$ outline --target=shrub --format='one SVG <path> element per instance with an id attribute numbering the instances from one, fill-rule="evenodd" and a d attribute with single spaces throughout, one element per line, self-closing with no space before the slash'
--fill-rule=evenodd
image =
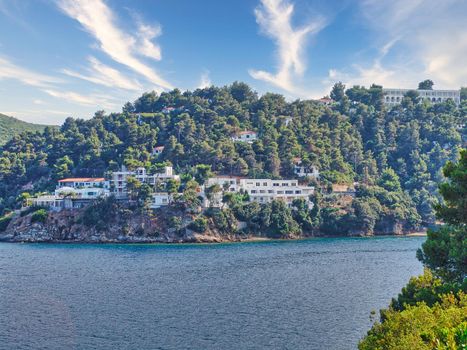
<path id="1" fill-rule="evenodd" d="M 382 314 L 384 322 L 375 324 L 366 337 L 360 343 L 358 348 L 361 350 L 388 349 L 465 349 L 467 338 L 467 295 L 461 292 L 455 295 L 451 293 L 440 296 L 441 301 L 430 308 L 423 301 L 413 306 L 408 306 L 401 312 L 391 309 L 385 310 Z"/>
<path id="2" fill-rule="evenodd" d="M 43 209 L 43 207 L 37 206 L 31 206 L 26 208 L 20 212 L 20 217 L 23 217 L 40 209 Z"/>
<path id="3" fill-rule="evenodd" d="M 202 216 L 201 216 L 197 218 L 192 222 L 190 223 L 188 227 L 192 230 L 199 233 L 202 233 L 206 231 L 208 227 L 208 221 L 206 217 Z"/>
<path id="4" fill-rule="evenodd" d="M 45 223 L 46 220 L 48 216 L 48 212 L 44 209 L 38 209 L 40 210 L 35 211 L 31 217 L 31 221 L 32 223 L 37 222 Z"/>
<path id="5" fill-rule="evenodd" d="M 1 232 L 5 231 L 12 219 L 12 216 L 10 215 L 8 215 L 1 218 L 0 219 L 0 232 Z"/>

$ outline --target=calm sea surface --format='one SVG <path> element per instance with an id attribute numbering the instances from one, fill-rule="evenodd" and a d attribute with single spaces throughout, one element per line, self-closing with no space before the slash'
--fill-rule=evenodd
<path id="1" fill-rule="evenodd" d="M 425 238 L 386 238 L 363 238 L 315 239 L 303 241 L 200 245 L 112 245 L 0 244 L 0 349 L 319 349 L 355 349 L 358 341 L 370 327 L 370 312 L 386 306 L 412 276 L 422 272 L 422 267 L 414 255 Z"/>

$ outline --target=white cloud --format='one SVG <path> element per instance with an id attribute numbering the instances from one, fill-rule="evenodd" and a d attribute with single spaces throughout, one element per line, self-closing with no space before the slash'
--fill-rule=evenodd
<path id="1" fill-rule="evenodd" d="M 132 80 L 125 76 L 117 70 L 104 64 L 95 58 L 93 57 L 89 57 L 88 60 L 90 64 L 88 75 L 83 74 L 67 69 L 63 69 L 62 72 L 67 75 L 77 78 L 92 82 L 93 83 L 103 85 L 108 87 L 139 91 L 143 89 L 143 88 L 139 82 L 135 80 Z"/>
<path id="2" fill-rule="evenodd" d="M 47 103 L 43 101 L 44 100 L 38 99 L 34 99 L 33 102 L 34 104 L 39 105 L 44 105 Z"/>
<path id="3" fill-rule="evenodd" d="M 155 59 L 161 59 L 160 48 L 150 41 L 161 32 L 149 26 L 139 25 L 139 30 L 136 36 L 130 34 L 122 30 L 115 22 L 115 16 L 111 9 L 105 4 L 103 0 L 58 0 L 58 5 L 65 14 L 79 22 L 87 32 L 91 34 L 97 41 L 100 49 L 118 63 L 125 65 L 143 76 L 152 83 L 163 89 L 169 89 L 173 86 L 161 77 L 157 72 L 138 58 L 137 53 Z"/>
<path id="4" fill-rule="evenodd" d="M 363 17 L 368 21 L 375 34 L 376 41 L 381 42 L 385 41 L 391 43 L 386 49 L 382 49 L 386 54 L 391 50 L 395 51 L 390 61 L 384 64 L 380 61 L 375 62 L 380 66 L 371 66 L 358 72 L 362 81 L 365 77 L 381 79 L 377 83 L 385 84 L 389 79 L 390 83 L 396 77 L 400 80 L 399 87 L 416 87 L 418 82 L 427 78 L 432 79 L 438 88 L 456 88 L 467 84 L 467 67 L 464 62 L 467 55 L 467 33 L 464 29 L 466 20 L 467 4 L 465 0 L 371 0 L 362 0 L 360 6 Z"/>
<path id="5" fill-rule="evenodd" d="M 112 102 L 112 97 L 103 95 L 85 95 L 81 94 L 71 91 L 60 91 L 52 89 L 44 89 L 43 91 L 49 95 L 53 97 L 57 98 L 80 105 L 85 106 L 91 106 L 97 108 L 105 108 L 112 109 L 117 107 L 116 103 Z"/>
<path id="6" fill-rule="evenodd" d="M 306 42 L 306 40 L 309 35 L 318 33 L 324 26 L 325 22 L 323 18 L 319 18 L 300 28 L 294 28 L 292 24 L 292 16 L 294 12 L 294 5 L 286 0 L 261 0 L 261 5 L 255 9 L 256 20 L 259 25 L 262 32 L 269 37 L 274 40 L 277 47 L 277 55 L 278 65 L 276 74 L 259 70 L 250 70 L 249 73 L 253 78 L 267 82 L 279 87 L 287 92 L 294 93 L 298 92 L 294 78 L 303 76 L 306 68 L 303 52 Z"/>
<path id="7" fill-rule="evenodd" d="M 209 76 L 209 71 L 205 70 L 201 75 L 200 82 L 198 86 L 198 88 L 202 89 L 205 88 L 212 86 L 212 83 Z"/>
<path id="8" fill-rule="evenodd" d="M 50 76 L 38 73 L 25 68 L 23 68 L 13 63 L 9 60 L 5 58 L 0 57 L 0 79 L 12 79 L 17 80 L 27 85 L 37 87 L 48 87 L 55 83 L 59 83 L 62 81 L 55 77 Z"/>
<path id="9" fill-rule="evenodd" d="M 137 34 L 139 41 L 138 45 L 140 53 L 150 58 L 157 60 L 161 60 L 162 56 L 161 49 L 159 45 L 154 44 L 153 39 L 161 35 L 162 31 L 159 25 L 155 26 L 151 26 L 143 23 L 140 19 L 138 22 L 138 34 Z"/>

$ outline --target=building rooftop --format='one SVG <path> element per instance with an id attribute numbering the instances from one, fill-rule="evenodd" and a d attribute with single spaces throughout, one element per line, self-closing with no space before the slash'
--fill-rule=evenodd
<path id="1" fill-rule="evenodd" d="M 67 182 L 102 182 L 106 180 L 103 178 L 66 178 L 58 181 L 58 182 L 62 183 Z"/>

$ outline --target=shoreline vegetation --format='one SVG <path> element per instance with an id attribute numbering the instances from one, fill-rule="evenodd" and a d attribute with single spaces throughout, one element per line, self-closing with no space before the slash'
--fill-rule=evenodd
<path id="1" fill-rule="evenodd" d="M 442 170 L 446 180 L 438 186 L 445 203 L 435 206 L 437 217 L 445 223 L 439 230 L 428 230 L 426 239 L 417 253 L 417 257 L 425 267 L 423 275 L 412 277 L 397 297 L 393 299 L 387 309 L 380 310 L 380 318 L 359 343 L 358 350 L 429 349 L 439 349 L 454 350 L 467 348 L 467 205 L 467 149 L 460 151 L 461 159 L 457 162 L 448 162 Z"/>
<path id="2" fill-rule="evenodd" d="M 414 233 L 437 223 L 433 206 L 443 202 L 436 185 L 444 180 L 440 169 L 448 161 L 457 161 L 461 147 L 467 140 L 465 125 L 467 103 L 464 99 L 458 104 L 451 99 L 434 103 L 422 98 L 416 90 L 411 90 L 396 104 L 388 105 L 383 87 L 378 85 L 345 87 L 342 83 L 335 84 L 328 97 L 318 100 L 287 101 L 281 94 L 267 93 L 261 96 L 244 83 L 236 82 L 227 86 L 206 88 L 183 92 L 177 89 L 164 93 L 149 92 L 123 106 L 121 113 L 98 112 L 89 120 L 67 118 L 60 128 L 46 127 L 43 132 L 26 132 L 14 136 L 0 148 L 0 238 L 4 240 L 31 241 L 120 241 L 124 242 L 157 241 L 166 242 L 233 241 L 257 232 L 261 237 L 294 239 L 310 236 L 364 236 Z"/>

